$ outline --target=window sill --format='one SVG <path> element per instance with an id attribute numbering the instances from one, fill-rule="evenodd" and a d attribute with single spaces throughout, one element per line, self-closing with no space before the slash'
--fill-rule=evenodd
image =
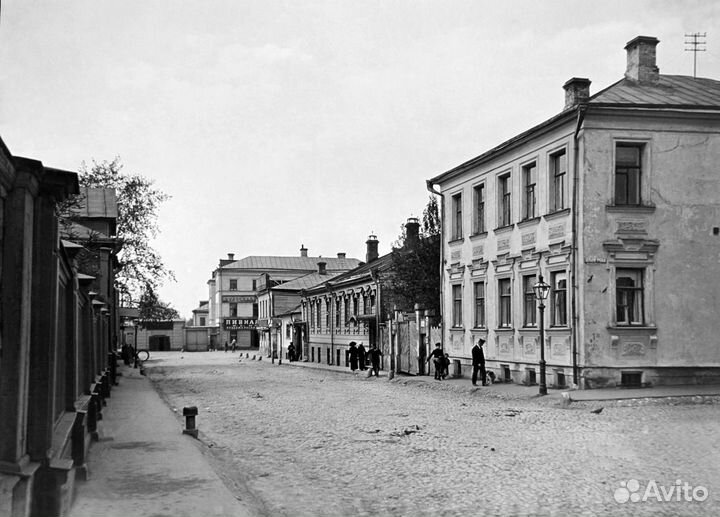
<path id="1" fill-rule="evenodd" d="M 454 326 L 449 329 L 452 332 L 458 332 L 463 331 L 465 330 L 463 326 Z"/>
<path id="2" fill-rule="evenodd" d="M 470 330 L 473 332 L 487 332 L 487 327 L 483 326 L 481 327 L 474 327 Z"/>
<path id="3" fill-rule="evenodd" d="M 456 245 L 461 243 L 464 241 L 464 237 L 460 237 L 449 241 L 448 242 L 449 245 Z"/>
<path id="4" fill-rule="evenodd" d="M 606 205 L 606 211 L 612 213 L 653 213 L 656 211 L 656 207 L 653 205 Z"/>
<path id="5" fill-rule="evenodd" d="M 657 331 L 657 326 L 637 325 L 619 325 L 607 326 L 607 330 L 620 331 L 653 331 L 653 332 Z"/>
<path id="6" fill-rule="evenodd" d="M 537 332 L 539 331 L 539 327 L 537 326 L 524 326 L 518 329 L 521 332 Z"/>
<path id="7" fill-rule="evenodd" d="M 499 327 L 495 329 L 495 332 L 514 332 L 514 327 Z"/>
<path id="8" fill-rule="evenodd" d="M 511 225 L 502 226 L 494 229 L 493 232 L 496 234 L 505 233 L 510 231 L 514 229 L 515 224 L 509 224 Z"/>
<path id="9" fill-rule="evenodd" d="M 570 208 L 565 208 L 567 209 L 564 209 L 546 214 L 543 216 L 545 220 L 550 220 L 568 215 L 570 212 Z"/>
<path id="10" fill-rule="evenodd" d="M 470 237 L 471 240 L 475 240 L 487 237 L 488 233 L 486 230 L 485 232 L 481 232 L 473 234 Z"/>
<path id="11" fill-rule="evenodd" d="M 529 226 L 533 226 L 539 224 L 540 221 L 540 217 L 533 217 L 535 218 L 526 219 L 516 224 L 519 228 L 523 228 Z"/>

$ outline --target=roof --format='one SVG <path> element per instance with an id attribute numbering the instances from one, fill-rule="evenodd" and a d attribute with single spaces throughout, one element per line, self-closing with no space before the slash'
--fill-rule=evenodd
<path id="1" fill-rule="evenodd" d="M 197 308 L 193 309 L 192 313 L 193 312 L 208 312 L 209 310 L 209 302 L 203 302 L 205 303 L 201 303 Z"/>
<path id="2" fill-rule="evenodd" d="M 308 289 L 328 281 L 338 276 L 340 272 L 324 274 L 324 275 L 315 272 L 292 280 L 273 287 L 272 290 L 299 290 Z"/>
<path id="3" fill-rule="evenodd" d="M 720 110 L 720 81 L 707 78 L 695 78 L 690 76 L 670 75 L 660 75 L 658 81 L 654 83 L 641 83 L 626 79 L 623 79 L 591 97 L 588 105 L 604 105 L 668 107 L 679 107 L 689 109 L 711 109 Z"/>
<path id="4" fill-rule="evenodd" d="M 373 270 L 386 270 L 390 268 L 392 264 L 392 252 L 382 256 L 377 259 L 346 272 L 339 274 L 330 280 L 333 285 L 347 284 L 351 284 L 356 281 L 359 282 L 367 279 Z M 321 288 L 321 283 L 314 287 Z"/>
<path id="5" fill-rule="evenodd" d="M 720 110 L 720 82 L 714 79 L 675 75 L 660 75 L 657 82 L 637 82 L 625 78 L 590 97 L 587 104 L 567 109 L 539 124 L 487 151 L 429 180 L 428 184 L 437 184 L 458 174 L 477 166 L 522 142 L 526 141 L 559 124 L 574 120 L 578 108 L 639 107 L 662 109 L 711 110 Z"/>
<path id="6" fill-rule="evenodd" d="M 224 265 L 219 269 L 254 269 L 266 271 L 275 269 L 278 270 L 304 270 L 309 271 L 318 270 L 318 262 L 325 262 L 327 271 L 346 271 L 355 268 L 361 263 L 358 259 L 348 258 L 322 257 L 284 256 L 249 256 L 237 261 Z"/>
<path id="7" fill-rule="evenodd" d="M 118 219 L 117 199 L 114 189 L 99 188 L 81 187 L 80 194 L 83 198 L 83 202 L 76 212 L 79 217 L 92 218 L 105 218 Z"/>

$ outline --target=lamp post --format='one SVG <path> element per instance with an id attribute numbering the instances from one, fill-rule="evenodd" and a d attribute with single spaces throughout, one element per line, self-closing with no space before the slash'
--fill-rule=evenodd
<path id="1" fill-rule="evenodd" d="M 533 287 L 535 296 L 539 303 L 539 327 L 540 349 L 540 359 L 539 363 L 540 369 L 540 376 L 539 395 L 547 395 L 546 376 L 546 371 L 544 335 L 544 311 L 545 307 L 544 302 L 548 297 L 551 286 L 544 282 L 542 275 L 539 275 L 538 281 Z"/>

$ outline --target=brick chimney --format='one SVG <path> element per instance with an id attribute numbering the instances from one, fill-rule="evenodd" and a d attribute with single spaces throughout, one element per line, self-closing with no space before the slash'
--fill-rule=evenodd
<path id="1" fill-rule="evenodd" d="M 321 275 L 325 275 L 327 274 L 326 267 L 326 262 L 325 262 L 322 261 L 317 263 L 318 269 L 318 273 Z"/>
<path id="2" fill-rule="evenodd" d="M 230 261 L 234 261 L 234 254 L 232 253 L 228 253 L 228 260 Z"/>
<path id="3" fill-rule="evenodd" d="M 304 247 L 304 244 L 301 244 L 300 252 L 300 256 L 302 257 L 306 257 L 308 256 L 308 252 L 307 248 Z"/>
<path id="4" fill-rule="evenodd" d="M 346 257 L 346 253 L 344 252 L 338 252 L 337 254 L 337 258 L 340 259 L 345 259 Z"/>
<path id="5" fill-rule="evenodd" d="M 627 68 L 625 73 L 625 77 L 630 80 L 640 83 L 656 83 L 659 79 L 659 70 L 656 64 L 656 47 L 659 42 L 658 38 L 645 36 L 639 36 L 628 42 L 625 47 L 627 54 Z"/>
<path id="6" fill-rule="evenodd" d="M 366 242 L 367 247 L 366 258 L 366 263 L 370 263 L 378 258 L 378 241 L 376 236 L 371 234 Z"/>
<path id="7" fill-rule="evenodd" d="M 412 249 L 416 247 L 419 240 L 419 229 L 420 225 L 418 219 L 414 217 L 409 217 L 405 225 L 406 232 L 405 247 L 408 249 Z"/>
<path id="8" fill-rule="evenodd" d="M 568 80 L 563 86 L 565 93 L 565 105 L 564 109 L 568 109 L 573 108 L 581 104 L 587 103 L 590 95 L 589 93 L 591 81 L 586 78 L 579 78 L 575 77 Z"/>

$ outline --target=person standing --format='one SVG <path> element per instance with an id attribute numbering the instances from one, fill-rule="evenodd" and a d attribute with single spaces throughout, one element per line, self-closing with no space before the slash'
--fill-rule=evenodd
<path id="1" fill-rule="evenodd" d="M 484 341 L 481 337 L 472 349 L 472 364 L 473 368 L 472 377 L 472 384 L 477 385 L 478 372 L 480 375 L 482 386 L 487 386 L 486 377 L 485 360 L 483 348 Z"/>
<path id="2" fill-rule="evenodd" d="M 236 349 L 237 344 L 236 339 L 233 339 L 231 343 L 231 353 L 233 353 L 237 350 Z"/>
<path id="3" fill-rule="evenodd" d="M 367 369 L 366 362 L 366 350 L 363 344 L 363 342 L 360 342 L 358 348 L 358 353 L 359 369 L 363 371 Z"/>
<path id="4" fill-rule="evenodd" d="M 350 341 L 348 353 L 349 355 L 350 368 L 353 372 L 358 369 L 358 351 L 356 347 L 356 342 Z"/>
<path id="5" fill-rule="evenodd" d="M 370 375 L 371 377 L 374 371 L 375 377 L 379 377 L 379 371 L 381 358 L 383 354 L 378 348 L 376 344 L 372 344 L 369 353 L 371 361 L 372 372 L 371 370 Z"/>
<path id="6" fill-rule="evenodd" d="M 288 347 L 287 351 L 288 357 L 288 361 L 292 363 L 295 359 L 295 348 L 292 342 L 291 342 Z"/>
<path id="7" fill-rule="evenodd" d="M 227 339 L 224 344 L 224 352 L 227 353 L 228 349 L 228 344 Z"/>
<path id="8" fill-rule="evenodd" d="M 435 380 L 441 380 L 444 368 L 444 355 L 440 344 L 439 342 L 435 344 L 435 348 L 427 358 L 427 362 L 429 363 L 430 359 L 433 359 L 434 368 L 435 372 L 434 376 Z"/>

